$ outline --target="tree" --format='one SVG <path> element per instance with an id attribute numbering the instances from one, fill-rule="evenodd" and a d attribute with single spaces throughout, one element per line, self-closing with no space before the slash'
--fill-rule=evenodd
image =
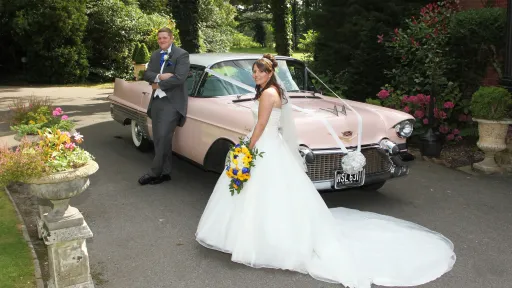
<path id="1" fill-rule="evenodd" d="M 200 52 L 199 22 L 199 0 L 168 0 L 172 11 L 173 16 L 175 19 L 177 28 L 179 31 L 182 47 L 190 53 L 196 53 Z"/>
<path id="2" fill-rule="evenodd" d="M 12 23 L 13 31 L 13 38 L 22 49 L 22 53 L 27 59 L 27 74 L 29 81 L 43 83 L 74 83 L 84 81 L 88 74 L 87 52 L 83 43 L 83 39 L 87 22 L 86 11 L 86 0 L 77 0 L 73 1 L 61 0 L 21 0 L 17 3 L 19 8 Z"/>
<path id="3" fill-rule="evenodd" d="M 273 25 L 274 27 L 275 41 L 276 47 L 275 45 L 276 52 L 280 55 L 290 56 L 292 51 L 291 50 L 291 19 L 290 14 L 289 0 L 270 0 L 270 4 L 272 12 Z"/>
<path id="4" fill-rule="evenodd" d="M 392 60 L 378 42 L 378 35 L 391 31 L 423 4 L 429 0 L 416 0 L 412 1 L 400 0 L 387 1 L 377 0 L 322 0 L 317 11 L 310 13 L 313 17 L 313 29 L 318 32 L 318 36 L 315 48 L 316 70 L 331 73 L 332 84 L 346 87 L 345 96 L 351 99 L 363 101 L 367 98 L 375 95 L 387 79 L 383 72 L 390 67 Z"/>

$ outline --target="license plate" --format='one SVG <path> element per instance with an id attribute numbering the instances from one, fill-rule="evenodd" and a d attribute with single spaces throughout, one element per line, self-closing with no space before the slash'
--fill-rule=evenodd
<path id="1" fill-rule="evenodd" d="M 335 171 L 335 189 L 337 189 L 345 187 L 350 187 L 359 186 L 363 185 L 365 176 L 365 170 L 355 174 L 349 174 L 345 173 L 342 171 Z"/>

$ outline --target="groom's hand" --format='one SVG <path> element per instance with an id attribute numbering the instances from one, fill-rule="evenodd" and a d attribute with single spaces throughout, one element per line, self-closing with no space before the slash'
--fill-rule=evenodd
<path id="1" fill-rule="evenodd" d="M 167 79 L 173 76 L 173 74 L 171 73 L 163 73 L 165 74 L 160 74 L 159 77 L 160 80 L 162 81 Z"/>
<path id="2" fill-rule="evenodd" d="M 155 90 L 159 88 L 158 83 L 152 83 L 151 85 L 153 90 Z"/>

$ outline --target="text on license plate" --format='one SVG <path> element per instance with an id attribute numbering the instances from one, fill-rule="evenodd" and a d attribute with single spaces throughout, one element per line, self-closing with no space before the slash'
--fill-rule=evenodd
<path id="1" fill-rule="evenodd" d="M 360 172 L 355 174 L 347 174 L 342 171 L 336 171 L 335 174 L 335 188 L 337 188 L 345 186 L 358 186 L 363 184 L 364 182 L 364 170 Z"/>

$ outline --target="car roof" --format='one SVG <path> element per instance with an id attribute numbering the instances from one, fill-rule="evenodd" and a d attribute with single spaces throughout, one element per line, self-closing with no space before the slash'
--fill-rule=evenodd
<path id="1" fill-rule="evenodd" d="M 206 67 L 210 67 L 215 64 L 221 62 L 235 60 L 256 60 L 262 57 L 264 54 L 248 53 L 190 53 L 190 63 L 193 65 L 203 66 Z M 274 55 L 276 60 L 293 60 L 300 61 L 292 57 L 278 55 Z"/>

